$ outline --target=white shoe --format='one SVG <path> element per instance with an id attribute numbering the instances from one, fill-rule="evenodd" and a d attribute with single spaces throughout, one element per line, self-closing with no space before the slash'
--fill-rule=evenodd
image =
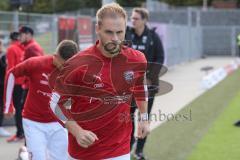
<path id="1" fill-rule="evenodd" d="M 9 132 L 5 129 L 2 127 L 0 127 L 0 137 L 7 137 L 11 136 L 10 132 Z"/>
<path id="2" fill-rule="evenodd" d="M 18 160 L 31 160 L 31 157 L 28 151 L 27 152 L 27 148 L 24 146 L 23 146 L 19 149 Z"/>

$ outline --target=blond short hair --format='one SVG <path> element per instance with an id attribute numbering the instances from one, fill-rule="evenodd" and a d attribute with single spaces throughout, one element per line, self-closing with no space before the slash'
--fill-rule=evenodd
<path id="1" fill-rule="evenodd" d="M 125 19 L 126 22 L 127 20 L 127 14 L 126 12 L 119 4 L 115 3 L 110 3 L 108 4 L 107 4 L 103 6 L 97 11 L 96 16 L 96 21 L 98 25 L 101 25 L 102 21 L 105 17 L 109 17 L 116 18 L 118 16 L 119 16 Z"/>

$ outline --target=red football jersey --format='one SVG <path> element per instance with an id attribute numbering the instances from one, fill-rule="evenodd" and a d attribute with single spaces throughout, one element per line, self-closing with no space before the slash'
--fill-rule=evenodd
<path id="1" fill-rule="evenodd" d="M 23 62 L 19 64 L 10 71 L 10 73 L 13 73 L 14 77 L 19 77 L 26 76 L 29 80 L 29 89 L 28 93 L 22 114 L 24 118 L 39 122 L 51 122 L 55 121 L 55 119 L 52 115 L 51 111 L 49 109 L 49 102 L 51 94 L 51 91 L 48 84 L 48 77 L 51 72 L 56 68 L 53 64 L 53 56 L 41 56 L 39 57 L 34 57 Z"/>
<path id="2" fill-rule="evenodd" d="M 130 107 L 132 96 L 136 98 L 135 99 L 144 101 L 147 97 L 143 82 L 147 63 L 144 54 L 136 50 L 126 47 L 123 48 L 118 56 L 112 58 L 108 58 L 102 55 L 96 45 L 81 52 L 66 62 L 63 69 L 56 78 L 54 90 L 61 95 L 60 103 L 66 99 L 71 98 L 72 104 L 70 108 L 64 110 L 64 106 L 60 107 L 66 117 L 74 119 L 84 129 L 92 131 L 98 136 L 99 140 L 86 149 L 79 146 L 75 138 L 69 132 L 69 153 L 73 158 L 80 159 L 86 159 L 90 160 L 103 159 L 120 156 L 130 152 L 130 141 L 132 128 L 130 114 Z"/>

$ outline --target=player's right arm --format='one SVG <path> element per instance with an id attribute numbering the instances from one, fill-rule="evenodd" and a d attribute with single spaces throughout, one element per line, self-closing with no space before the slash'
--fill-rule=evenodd
<path id="1" fill-rule="evenodd" d="M 70 133 L 75 137 L 79 145 L 84 148 L 88 148 L 91 145 L 97 140 L 98 140 L 98 137 L 92 132 L 88 130 L 85 130 L 79 126 L 76 122 L 77 121 L 72 120 L 68 120 L 65 124 L 65 126 Z"/>
<path id="2" fill-rule="evenodd" d="M 20 63 L 7 72 L 5 83 L 6 83 L 4 98 L 5 103 L 4 112 L 6 114 L 13 113 L 14 111 L 14 109 L 11 104 L 12 100 L 12 97 L 14 88 L 15 80 L 17 77 L 28 76 L 31 71 L 34 67 L 34 64 L 33 66 L 32 61 L 25 61 L 21 63 Z"/>
<path id="3" fill-rule="evenodd" d="M 16 65 L 16 55 L 17 55 L 14 49 L 12 48 L 8 48 L 6 53 L 7 67 L 7 71 L 8 71 Z"/>
<path id="4" fill-rule="evenodd" d="M 87 148 L 95 142 L 99 138 L 94 133 L 88 130 L 83 129 L 72 117 L 70 113 L 68 112 L 66 108 L 71 108 L 70 103 L 68 104 L 64 103 L 63 105 L 59 104 L 61 100 L 68 99 L 69 99 L 69 97 L 67 98 L 63 96 L 61 99 L 61 95 L 56 92 L 53 92 L 51 98 L 50 103 L 50 107 L 52 112 L 57 119 L 59 123 L 69 131 L 76 139 L 76 140 L 81 147 L 86 148 Z"/>
<path id="5" fill-rule="evenodd" d="M 74 57 L 65 63 L 62 70 L 60 71 L 52 72 L 52 73 L 49 78 L 49 83 L 51 88 L 54 88 L 52 94 L 50 102 L 50 105 L 51 111 L 60 124 L 68 130 L 76 139 L 76 140 L 81 147 L 86 148 L 93 144 L 98 139 L 97 135 L 90 131 L 83 128 L 76 122 L 72 116 L 71 111 L 72 105 L 75 105 L 72 103 L 72 99 L 74 99 L 76 93 L 73 90 L 76 88 L 68 88 L 67 85 L 70 84 L 79 84 L 79 75 L 78 77 L 79 72 L 75 72 L 75 69 L 80 66 L 79 65 L 80 61 L 79 61 L 78 57 Z"/>

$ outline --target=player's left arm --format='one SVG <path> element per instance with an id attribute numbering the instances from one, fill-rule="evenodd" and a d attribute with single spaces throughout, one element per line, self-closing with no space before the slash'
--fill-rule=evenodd
<path id="1" fill-rule="evenodd" d="M 136 101 L 140 114 L 140 116 L 138 122 L 138 138 L 143 138 L 147 136 L 150 132 L 150 125 L 148 117 L 147 106 L 147 101 Z"/>
<path id="2" fill-rule="evenodd" d="M 133 94 L 137 105 L 140 113 L 140 115 L 138 123 L 138 136 L 139 138 L 143 138 L 147 136 L 149 134 L 150 130 L 150 126 L 148 118 L 148 92 L 146 76 L 146 72 L 147 62 L 144 56 L 142 56 L 141 65 L 142 70 L 141 71 L 137 73 L 136 80 L 134 88 L 134 94 Z"/>

